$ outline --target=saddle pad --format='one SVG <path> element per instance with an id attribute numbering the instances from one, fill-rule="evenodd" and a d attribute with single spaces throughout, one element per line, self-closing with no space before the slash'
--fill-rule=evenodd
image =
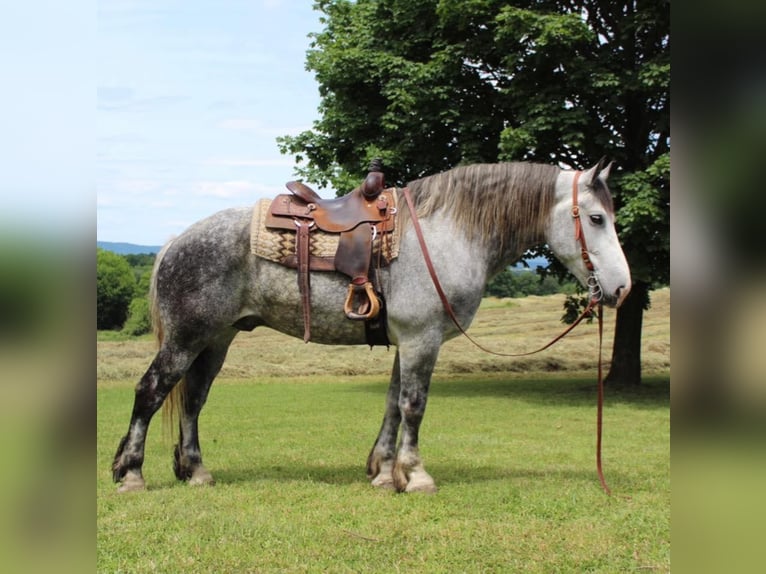
<path id="1" fill-rule="evenodd" d="M 272 199 L 261 199 L 255 205 L 252 212 L 251 233 L 250 241 L 251 251 L 256 256 L 278 263 L 283 263 L 289 256 L 296 255 L 296 233 L 291 231 L 266 228 L 265 223 Z M 314 258 L 333 259 L 338 248 L 340 235 L 317 230 L 311 233 L 310 254 Z M 394 230 L 382 242 L 382 234 L 378 234 L 373 243 L 373 265 L 377 255 L 380 251 L 382 244 L 384 249 L 381 264 L 386 265 L 398 256 L 400 233 L 400 226 L 397 220 Z"/>

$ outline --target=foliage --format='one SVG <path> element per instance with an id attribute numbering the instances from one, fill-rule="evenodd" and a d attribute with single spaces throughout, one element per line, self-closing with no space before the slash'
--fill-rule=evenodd
<path id="1" fill-rule="evenodd" d="M 112 252 L 97 248 L 97 329 L 113 329 L 121 327 L 126 319 L 130 302 L 135 292 L 135 279 L 129 264 L 125 258 Z"/>
<path id="2" fill-rule="evenodd" d="M 630 254 L 631 273 L 634 279 L 654 286 L 667 285 L 670 281 L 668 260 L 670 251 L 669 220 L 669 210 L 670 154 L 663 154 L 645 170 L 623 175 L 620 180 L 620 186 L 623 192 L 623 205 L 617 216 L 617 223 L 621 231 L 622 240 Z"/>
<path id="3" fill-rule="evenodd" d="M 140 254 L 127 254 L 123 255 L 130 265 L 132 267 L 144 268 L 147 267 L 151 268 L 156 258 L 156 254 L 150 253 L 142 253 Z"/>
<path id="4" fill-rule="evenodd" d="M 97 293 L 98 300 L 97 317 L 97 329 L 123 329 L 124 334 L 135 336 L 147 333 L 151 330 L 150 310 L 148 296 L 152 267 L 156 256 L 152 254 L 136 254 L 121 255 L 98 248 L 98 273 Z"/>
<path id="5" fill-rule="evenodd" d="M 570 324 L 575 322 L 589 302 L 589 295 L 580 293 L 581 294 L 569 294 L 564 303 L 564 313 L 561 319 L 563 323 Z M 589 322 L 593 320 L 593 316 L 592 313 L 586 320 Z"/>
<path id="6" fill-rule="evenodd" d="M 562 292 L 567 293 L 573 292 L 575 286 L 570 282 L 565 282 L 550 275 L 540 275 L 532 270 L 508 268 L 494 277 L 488 284 L 485 291 L 487 295 L 501 298 L 506 297 L 512 298 L 533 295 L 543 296 Z"/>
<path id="7" fill-rule="evenodd" d="M 151 259 L 148 264 L 143 260 L 137 260 L 133 269 L 137 282 L 135 295 L 130 304 L 128 313 L 128 317 L 123 328 L 124 333 L 134 336 L 142 335 L 151 332 L 152 326 L 150 310 L 150 304 L 148 296 L 151 278 L 152 266 L 154 255 L 150 255 Z M 131 261 L 128 256 L 128 261 Z"/>
<path id="8" fill-rule="evenodd" d="M 149 333 L 152 328 L 149 299 L 145 296 L 134 298 L 129 305 L 128 317 L 122 329 L 124 333 L 132 336 L 136 336 Z"/>

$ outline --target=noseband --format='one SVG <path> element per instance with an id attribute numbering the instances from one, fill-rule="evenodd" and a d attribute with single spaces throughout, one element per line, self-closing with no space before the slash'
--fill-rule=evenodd
<path id="1" fill-rule="evenodd" d="M 598 278 L 598 274 L 590 258 L 583 230 L 578 199 L 578 182 L 582 171 L 576 171 L 573 178 L 572 201 L 572 216 L 574 220 L 575 230 L 575 240 L 580 242 L 581 256 L 586 267 L 589 272 L 586 283 L 592 304 L 598 303 L 603 297 L 603 292 Z"/>

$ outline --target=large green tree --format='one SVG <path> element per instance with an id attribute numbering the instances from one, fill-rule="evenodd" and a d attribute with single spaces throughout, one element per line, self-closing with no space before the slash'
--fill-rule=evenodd
<path id="1" fill-rule="evenodd" d="M 669 281 L 669 2 L 660 0 L 634 1 L 539 1 L 511 2 L 492 0 L 321 0 L 315 5 L 322 13 L 323 30 L 314 35 L 306 66 L 315 73 L 321 97 L 320 117 L 309 131 L 278 139 L 283 152 L 296 156 L 298 176 L 345 193 L 357 184 L 371 158 L 383 158 L 388 183 L 400 184 L 465 163 L 526 160 L 583 168 L 606 156 L 615 160 L 611 186 L 615 195 L 619 231 L 634 277 L 634 290 L 619 311 L 609 380 L 628 384 L 640 382 L 641 321 L 651 286 Z"/>

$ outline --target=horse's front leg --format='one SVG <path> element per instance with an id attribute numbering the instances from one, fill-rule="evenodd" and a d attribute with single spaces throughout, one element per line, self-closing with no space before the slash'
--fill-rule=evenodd
<path id="1" fill-rule="evenodd" d="M 367 460 L 367 475 L 371 480 L 371 484 L 376 487 L 394 489 L 393 477 L 392 473 L 396 448 L 396 443 L 401 417 L 399 406 L 400 386 L 399 352 L 397 348 L 386 401 L 386 408 L 381 429 Z"/>
<path id="2" fill-rule="evenodd" d="M 418 443 L 419 429 L 425 412 L 431 376 L 438 355 L 440 340 L 430 340 L 426 335 L 417 341 L 399 348 L 400 362 L 399 372 L 401 381 L 398 403 L 401 419 L 401 436 L 394 463 L 392 474 L 394 487 L 401 492 L 421 492 L 434 493 L 437 489 L 434 480 L 425 470 L 419 454 Z"/>

